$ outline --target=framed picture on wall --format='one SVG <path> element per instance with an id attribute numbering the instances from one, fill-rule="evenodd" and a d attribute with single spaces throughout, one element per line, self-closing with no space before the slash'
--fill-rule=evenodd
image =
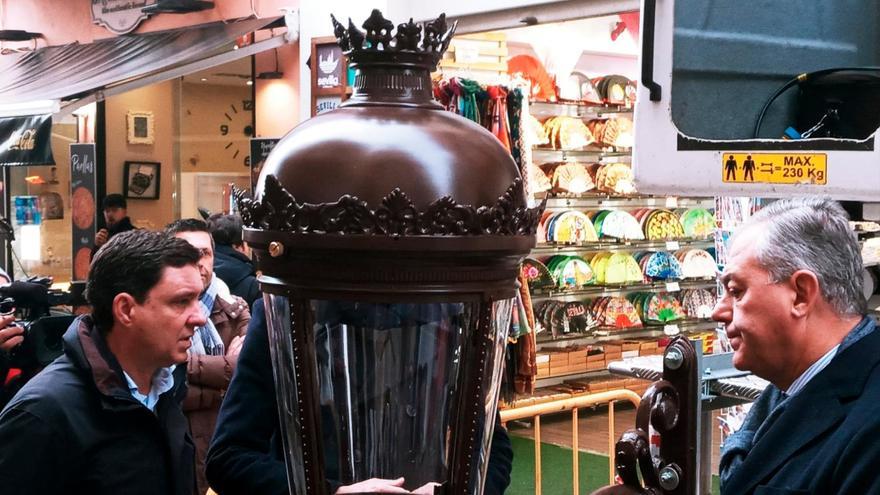
<path id="1" fill-rule="evenodd" d="M 131 199 L 158 199 L 160 191 L 159 187 L 160 183 L 160 163 L 156 162 L 132 161 L 126 161 L 124 165 L 124 176 L 123 193 L 124 197 Z"/>
<path id="2" fill-rule="evenodd" d="M 149 111 L 129 111 L 127 114 L 127 140 L 129 144 L 153 144 L 155 139 L 154 134 L 154 122 L 153 113 Z"/>

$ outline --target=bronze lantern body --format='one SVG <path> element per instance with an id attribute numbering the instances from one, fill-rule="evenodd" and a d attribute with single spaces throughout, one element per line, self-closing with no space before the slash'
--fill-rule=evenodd
<path id="1" fill-rule="evenodd" d="M 263 288 L 291 493 L 328 494 L 338 485 L 348 485 L 371 478 L 405 478 L 409 491 L 436 482 L 434 493 L 463 494 L 482 493 L 499 387 L 501 369 L 520 259 L 534 246 L 536 228 L 543 205 L 529 209 L 516 166 L 506 149 L 486 129 L 446 111 L 433 102 L 430 75 L 454 33 L 443 16 L 421 27 L 411 21 L 396 27 L 375 10 L 361 31 L 350 22 L 347 29 L 333 19 L 338 41 L 356 69 L 353 97 L 338 109 L 304 122 L 281 140 L 265 162 L 254 200 L 238 198 L 247 240 L 255 252 Z"/>

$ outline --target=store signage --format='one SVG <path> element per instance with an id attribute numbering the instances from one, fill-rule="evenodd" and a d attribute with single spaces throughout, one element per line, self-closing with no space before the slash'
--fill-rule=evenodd
<path id="1" fill-rule="evenodd" d="M 50 141 L 51 135 L 52 122 L 51 115 L 45 115 L 20 117 L 0 118 L 0 166 L 55 165 Z"/>
<path id="2" fill-rule="evenodd" d="M 251 179 L 251 193 L 253 194 L 260 174 L 266 159 L 280 139 L 278 138 L 254 138 L 250 140 L 250 153 L 249 160 Z"/>
<path id="3" fill-rule="evenodd" d="M 337 108 L 342 102 L 342 98 L 339 96 L 329 96 L 325 97 L 320 97 L 316 98 L 316 103 L 314 111 L 316 116 L 333 110 Z"/>
<path id="4" fill-rule="evenodd" d="M 752 183 L 825 185 L 827 181 L 827 155 L 823 153 L 770 153 L 726 152 L 721 155 L 721 171 L 723 183 Z"/>
<path id="5" fill-rule="evenodd" d="M 330 44 L 317 45 L 316 48 L 318 68 L 317 75 L 317 86 L 321 88 L 337 88 L 341 87 L 342 73 L 344 66 L 342 62 L 343 57 L 341 49 L 336 43 Z"/>
<path id="6" fill-rule="evenodd" d="M 70 144 L 71 179 L 71 201 L 73 280 L 86 280 L 91 260 L 91 251 L 95 241 L 97 216 L 98 210 L 96 196 L 96 149 L 94 144 Z"/>
<path id="7" fill-rule="evenodd" d="M 103 26 L 114 34 L 127 34 L 137 28 L 141 21 L 149 17 L 149 14 L 142 12 L 143 8 L 149 5 L 155 4 L 157 0 L 91 0 L 91 7 L 93 23 Z"/>

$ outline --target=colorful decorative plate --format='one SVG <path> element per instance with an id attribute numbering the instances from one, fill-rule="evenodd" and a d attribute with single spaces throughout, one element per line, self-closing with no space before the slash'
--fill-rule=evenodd
<path id="1" fill-rule="evenodd" d="M 656 209 L 646 216 L 644 220 L 644 233 L 646 238 L 650 240 L 659 240 L 676 239 L 684 237 L 684 230 L 678 217 L 670 211 L 665 209 Z"/>
<path id="2" fill-rule="evenodd" d="M 713 214 L 707 210 L 702 208 L 694 208 L 686 211 L 681 217 L 681 221 L 684 231 L 686 237 L 697 238 L 706 238 L 713 235 L 715 228 L 715 218 Z"/>
<path id="3" fill-rule="evenodd" d="M 521 272 L 526 281 L 530 289 L 549 287 L 554 285 L 553 279 L 549 270 L 543 263 L 536 259 L 528 257 L 523 260 L 521 267 Z"/>
<path id="4" fill-rule="evenodd" d="M 656 280 L 680 279 L 683 278 L 682 272 L 682 268 L 678 260 L 671 254 L 663 251 L 653 253 L 648 257 L 644 268 L 644 272 L 646 276 Z"/>

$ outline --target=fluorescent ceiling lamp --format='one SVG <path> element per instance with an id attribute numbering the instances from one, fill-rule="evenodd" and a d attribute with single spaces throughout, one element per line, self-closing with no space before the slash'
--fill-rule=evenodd
<path id="1" fill-rule="evenodd" d="M 60 100 L 35 100 L 18 103 L 0 104 L 0 118 L 5 117 L 25 116 L 30 115 L 54 114 L 60 111 Z"/>

